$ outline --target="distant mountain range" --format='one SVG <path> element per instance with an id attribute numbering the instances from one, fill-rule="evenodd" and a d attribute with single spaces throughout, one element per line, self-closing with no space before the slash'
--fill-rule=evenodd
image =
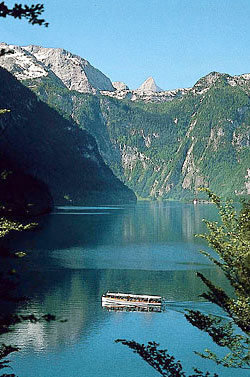
<path id="1" fill-rule="evenodd" d="M 111 83 L 110 79 L 97 69 L 92 66 L 88 61 L 61 48 L 46 48 L 32 45 L 23 47 L 1 43 L 0 48 L 11 52 L 11 54 L 6 54 L 1 60 L 1 65 L 15 75 L 17 79 L 22 80 L 49 76 L 55 74 L 69 90 L 75 90 L 81 93 L 91 93 L 95 94 L 99 91 L 109 91 L 113 92 L 117 90 L 130 90 L 124 82 L 117 82 Z M 141 92 L 158 92 L 163 91 L 156 84 L 153 78 L 149 77 L 137 90 Z"/>
<path id="2" fill-rule="evenodd" d="M 38 98 L 54 108 L 61 116 L 77 125 L 79 130 L 85 130 L 95 138 L 100 153 L 103 159 L 117 177 L 133 190 L 140 197 L 158 199 L 192 199 L 198 195 L 197 189 L 201 186 L 208 186 L 223 197 L 233 197 L 250 194 L 250 74 L 235 76 L 213 72 L 202 78 L 191 88 L 185 88 L 168 91 L 163 91 L 157 86 L 152 78 L 147 79 L 138 90 L 131 90 L 122 82 L 111 82 L 107 77 L 85 60 L 62 49 L 43 48 L 36 46 L 21 47 L 5 44 L 1 46 L 14 52 L 1 58 L 0 64 L 34 92 Z M 76 150 L 86 143 L 77 137 L 75 140 Z M 59 148 L 53 157 L 59 161 L 61 157 Z M 68 173 L 66 168 L 63 176 L 66 182 Z M 50 148 L 49 143 L 44 148 Z"/>

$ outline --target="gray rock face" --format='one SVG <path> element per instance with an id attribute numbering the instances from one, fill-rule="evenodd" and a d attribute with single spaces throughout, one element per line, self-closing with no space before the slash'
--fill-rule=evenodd
<path id="1" fill-rule="evenodd" d="M 88 61 L 61 48 L 47 48 L 30 45 L 22 48 L 30 53 L 47 68 L 51 70 L 61 79 L 68 89 L 77 91 L 83 93 L 96 93 L 97 90 L 106 90 L 113 91 L 114 89 L 110 80 L 100 71 L 92 66 Z"/>
<path id="2" fill-rule="evenodd" d="M 222 80 L 230 86 L 240 86 L 250 94 L 250 74 L 245 74 L 233 76 L 216 72 L 212 72 L 197 81 L 193 88 L 181 88 L 164 91 L 156 85 L 154 79 L 150 76 L 137 90 L 130 90 L 124 82 L 116 82 L 112 83 L 104 74 L 94 67 L 86 60 L 63 49 L 57 48 L 47 48 L 36 46 L 30 46 L 22 47 L 1 43 L 0 48 L 10 49 L 13 53 L 0 57 L 0 65 L 15 75 L 18 80 L 28 80 L 48 76 L 52 77 L 70 90 L 75 90 L 82 93 L 90 93 L 95 94 L 99 92 L 103 95 L 120 99 L 128 99 L 132 101 L 155 102 L 167 102 L 182 97 L 189 92 L 201 95 L 206 93 L 211 86 L 215 85 L 218 80 Z"/>
<path id="3" fill-rule="evenodd" d="M 237 86 L 237 85 L 244 88 L 245 90 L 250 89 L 250 74 L 245 74 L 232 76 L 228 74 L 216 72 L 211 72 L 197 81 L 193 87 L 192 89 L 193 93 L 199 94 L 203 94 L 207 91 L 214 85 L 216 85 L 217 82 L 222 81 L 226 84 L 232 86 Z"/>
<path id="4" fill-rule="evenodd" d="M 138 88 L 138 91 L 145 92 L 159 92 L 164 91 L 159 87 L 157 86 L 153 78 L 154 77 L 150 77 L 144 81 L 142 85 Z"/>
<path id="5" fill-rule="evenodd" d="M 21 47 L 13 45 L 8 45 L 5 43 L 1 43 L 0 48 L 8 52 L 0 58 L 0 65 L 6 69 L 10 72 L 19 80 L 23 80 L 37 78 L 47 76 L 49 72 L 42 63 L 37 60 L 33 55 L 26 51 Z"/>
<path id="6" fill-rule="evenodd" d="M 91 93 L 96 94 L 96 92 L 101 90 L 114 91 L 114 88 L 109 78 L 97 69 L 92 66 L 88 61 L 63 49 L 55 48 L 47 48 L 36 46 L 32 46 L 21 47 L 13 45 L 9 45 L 2 43 L 0 48 L 10 49 L 13 53 L 4 55 L 0 61 L 0 65 L 13 74 L 19 80 L 33 79 L 46 76 L 50 74 L 56 75 L 64 84 L 69 90 L 75 90 L 82 93 Z"/>
<path id="7" fill-rule="evenodd" d="M 159 103 L 171 101 L 176 98 L 181 97 L 193 89 L 191 88 L 179 88 L 177 89 L 164 91 L 164 90 L 157 86 L 153 78 L 149 77 L 139 88 L 135 90 L 131 90 L 123 86 L 124 83 L 116 82 L 112 84 L 116 89 L 116 91 L 101 91 L 101 94 L 107 96 L 119 99 L 128 99 L 132 101 L 154 102 Z"/>
<path id="8" fill-rule="evenodd" d="M 233 86 L 240 86 L 246 92 L 250 95 L 250 74 L 245 74 L 232 76 L 228 74 L 224 74 L 217 72 L 212 72 L 198 80 L 195 85 L 191 88 L 180 88 L 172 90 L 162 91 L 164 90 L 157 91 L 154 87 L 158 88 L 153 79 L 154 78 L 150 78 L 141 85 L 139 89 L 134 90 L 122 89 L 111 92 L 109 91 L 101 91 L 101 94 L 119 99 L 129 99 L 132 101 L 155 102 L 159 103 L 171 101 L 177 98 L 181 98 L 188 93 L 193 93 L 198 95 L 202 95 L 206 93 L 213 85 L 217 85 L 218 81 L 223 81 L 226 85 Z"/>
<path id="9" fill-rule="evenodd" d="M 129 90 L 129 87 L 123 82 L 118 81 L 116 82 L 112 82 L 113 87 L 117 90 L 119 91 L 122 90 Z"/>
<path id="10" fill-rule="evenodd" d="M 135 101 L 152 102 L 159 103 L 171 101 L 176 98 L 180 98 L 181 97 L 192 90 L 192 88 L 179 88 L 179 89 L 157 92 L 150 91 L 130 90 L 117 90 L 112 92 L 110 91 L 101 91 L 101 94 L 107 96 L 119 99 L 130 99 L 131 101 Z"/>

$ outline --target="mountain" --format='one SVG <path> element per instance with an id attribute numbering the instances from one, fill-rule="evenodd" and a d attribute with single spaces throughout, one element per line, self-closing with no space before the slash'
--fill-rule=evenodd
<path id="1" fill-rule="evenodd" d="M 178 89 L 163 91 L 155 91 L 149 90 L 143 91 L 139 89 L 132 90 L 130 89 L 118 89 L 114 91 L 99 91 L 102 95 L 118 99 L 122 99 L 129 100 L 133 102 L 157 103 L 161 103 L 171 101 L 174 99 L 178 99 L 192 90 L 192 88 L 178 88 Z"/>
<path id="2" fill-rule="evenodd" d="M 0 120 L 1 137 L 0 142 L 1 160 L 8 162 L 2 166 L 2 173 L 12 171 L 11 167 L 23 175 L 29 176 L 38 181 L 48 189 L 51 194 L 54 204 L 58 205 L 67 204 L 76 204 L 80 205 L 94 203 L 103 204 L 113 204 L 132 201 L 136 200 L 135 195 L 121 181 L 116 178 L 110 169 L 104 162 L 98 151 L 94 138 L 85 131 L 81 129 L 71 120 L 67 120 L 46 104 L 38 99 L 36 95 L 18 81 L 9 73 L 9 72 L 0 68 L 0 99 L 1 107 L 12 110 L 9 112 L 1 115 Z"/>
<path id="3" fill-rule="evenodd" d="M 45 48 L 37 46 L 28 46 L 22 47 L 1 43 L 0 48 L 7 48 L 12 51 L 12 54 L 7 54 L 1 58 L 1 66 L 5 68 L 15 75 L 20 80 L 24 80 L 32 78 L 38 78 L 49 76 L 54 76 L 60 79 L 65 86 L 70 90 L 75 90 L 82 93 L 95 93 L 101 90 L 114 91 L 111 81 L 101 72 L 92 66 L 88 61 L 61 48 Z"/>
<path id="4" fill-rule="evenodd" d="M 140 197 L 162 199 L 191 199 L 198 195 L 197 190 L 200 186 L 207 186 L 224 197 L 231 197 L 250 194 L 250 129 L 250 74 L 235 76 L 213 72 L 198 80 L 194 87 L 161 92 L 144 92 L 125 89 L 113 91 L 101 91 L 95 95 L 69 90 L 54 71 L 49 75 L 24 80 L 25 85 L 31 88 L 40 99 L 54 108 L 66 119 L 73 119 L 78 125 L 79 129 L 85 129 L 95 138 L 101 155 L 114 174 L 133 190 Z M 14 70 L 14 64 L 9 69 Z"/>
<path id="5" fill-rule="evenodd" d="M 0 182 L 0 213 L 1 215 L 16 217 L 22 216 L 22 218 L 27 216 L 31 217 L 51 212 L 53 205 L 53 199 L 46 184 L 31 175 L 24 172 L 23 170 L 16 166 L 15 162 L 10 160 L 2 151 L 0 155 L 0 173 L 1 177 Z"/>
<path id="6" fill-rule="evenodd" d="M 125 90 L 129 90 L 128 86 L 123 82 L 118 81 L 116 82 L 112 82 L 113 87 L 118 91 Z"/>
<path id="7" fill-rule="evenodd" d="M 55 87 L 52 82 L 44 81 L 36 84 L 32 81 L 33 89 L 40 98 L 48 103 L 67 118 L 72 116 L 80 128 L 86 129 L 96 139 L 100 153 L 115 175 L 125 182 L 140 197 L 170 199 L 191 199 L 198 195 L 196 190 L 201 186 L 208 186 L 217 193 L 225 197 L 249 194 L 250 179 L 249 175 L 250 157 L 249 149 L 250 137 L 250 114 L 249 83 L 247 79 L 241 79 L 241 85 L 229 85 L 228 80 L 232 78 L 220 74 L 214 83 L 210 84 L 209 79 L 215 75 L 211 73 L 207 78 L 201 80 L 185 95 L 177 99 L 160 104 L 131 102 L 126 100 L 119 100 L 105 96 L 96 96 L 72 92 Z"/>
<path id="8" fill-rule="evenodd" d="M 151 88 L 155 87 L 155 90 L 130 90 L 124 82 L 116 82 L 112 83 L 105 75 L 95 68 L 86 60 L 63 49 L 57 48 L 47 48 L 36 46 L 29 46 L 21 47 L 4 43 L 0 43 L 0 47 L 13 52 L 1 57 L 1 66 L 13 74 L 19 80 L 23 82 L 26 80 L 39 79 L 46 77 L 56 82 L 56 85 L 66 87 L 70 90 L 75 90 L 80 93 L 90 93 L 95 94 L 100 93 L 104 95 L 119 99 L 129 99 L 133 101 L 156 102 L 165 102 L 181 96 L 190 90 L 184 88 L 167 91 L 163 91 L 153 83 L 151 79 Z"/>
<path id="9" fill-rule="evenodd" d="M 152 76 L 146 79 L 139 88 L 134 90 L 129 89 L 123 82 L 114 82 L 112 83 L 116 90 L 114 91 L 110 91 L 104 90 L 100 92 L 103 95 L 119 99 L 126 99 L 130 100 L 134 102 L 153 102 L 158 103 L 167 102 L 180 97 L 189 92 L 192 88 L 182 88 L 170 90 L 165 91 L 158 86 L 156 84 Z"/>
<path id="10" fill-rule="evenodd" d="M 220 195 L 227 197 L 250 194 L 249 185 L 250 150 L 250 84 L 249 75 L 233 76 L 213 72 L 198 81 L 190 91 L 180 97 L 168 102 L 157 104 L 123 102 L 122 106 L 119 101 L 108 102 L 102 101 L 102 111 L 108 125 L 110 136 L 114 146 L 120 150 L 122 165 L 122 172 L 128 185 L 141 197 L 180 199 L 190 199 L 196 196 L 198 187 L 203 186 L 209 187 Z"/>
<path id="11" fill-rule="evenodd" d="M 163 90 L 159 87 L 156 84 L 153 78 L 154 77 L 150 77 L 146 79 L 138 89 L 138 91 L 145 92 L 162 92 Z"/>

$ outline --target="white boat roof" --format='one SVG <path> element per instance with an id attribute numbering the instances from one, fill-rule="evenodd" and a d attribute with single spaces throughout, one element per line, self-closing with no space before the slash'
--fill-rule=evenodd
<path id="1" fill-rule="evenodd" d="M 108 292 L 104 295 L 107 296 L 114 296 L 127 297 L 142 298 L 146 298 L 161 299 L 161 296 L 151 295 L 142 295 L 138 294 L 122 293 L 118 293 L 120 292 L 116 293 Z"/>

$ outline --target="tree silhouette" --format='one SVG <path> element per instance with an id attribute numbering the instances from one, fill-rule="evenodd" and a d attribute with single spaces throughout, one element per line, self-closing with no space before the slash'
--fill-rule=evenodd
<path id="1" fill-rule="evenodd" d="M 6 5 L 4 1 L 0 3 L 0 17 L 6 18 L 8 16 L 13 17 L 16 19 L 27 19 L 29 23 L 33 25 L 37 24 L 38 25 L 43 25 L 46 27 L 48 26 L 48 22 L 46 22 L 44 18 L 39 18 L 44 11 L 44 5 L 42 4 L 33 4 L 29 6 L 27 5 L 17 4 L 17 3 L 11 8 L 10 8 Z"/>
<path id="2" fill-rule="evenodd" d="M 0 17 L 6 18 L 8 16 L 12 17 L 15 19 L 27 19 L 30 24 L 48 27 L 48 23 L 44 19 L 40 17 L 44 10 L 44 4 L 33 4 L 29 6 L 16 3 L 12 8 L 7 6 L 4 1 L 0 3 Z M 23 321 L 30 321 L 37 322 L 42 320 L 47 321 L 55 320 L 55 317 L 50 315 L 45 315 L 40 318 L 33 316 L 18 316 L 14 314 L 10 314 L 7 316 L 0 314 L 0 335 L 10 331 L 10 327 Z M 13 271 L 6 271 L 6 273 L 0 272 L 0 299 L 2 303 L 4 300 L 10 301 L 14 299 L 10 296 L 10 292 L 17 287 L 17 281 L 13 280 Z M 5 218 L 0 218 L 0 238 L 4 236 L 11 231 L 19 231 L 24 229 L 27 227 L 12 221 L 9 221 Z M 19 351 L 16 346 L 2 344 L 0 347 L 0 370 L 9 367 L 10 360 L 7 360 L 6 357 L 13 352 Z M 6 250 L 4 246 L 0 243 L 0 259 L 6 257 L 6 255 L 10 256 L 9 250 Z M 6 55 L 14 52 L 10 49 L 1 48 L 0 51 L 0 57 Z M 4 374 L 0 377 L 15 377 L 15 374 Z M 6 109 L 0 109 L 0 114 L 1 114 L 11 111 Z M 16 255 L 16 257 L 20 257 L 24 255 Z"/>

